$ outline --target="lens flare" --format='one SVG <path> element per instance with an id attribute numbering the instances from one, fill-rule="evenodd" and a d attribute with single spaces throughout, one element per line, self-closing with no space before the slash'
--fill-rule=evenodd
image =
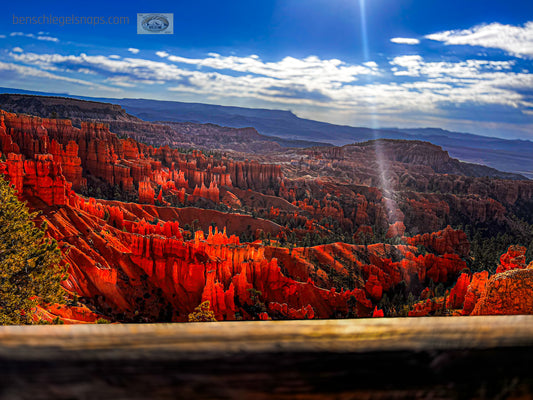
<path id="1" fill-rule="evenodd" d="M 389 169 L 385 159 L 381 141 L 379 139 L 378 130 L 379 124 L 374 99 L 370 97 L 368 104 L 368 109 L 370 117 L 370 123 L 375 142 L 374 143 L 375 155 L 379 170 L 379 187 L 383 194 L 384 199 L 383 200 L 388 216 L 389 221 L 393 223 L 396 218 L 396 210 L 395 203 L 393 199 L 393 190 L 388 179 L 387 174 Z M 369 54 L 369 47 L 365 0 L 359 0 L 361 34 L 363 57 L 365 62 L 371 61 Z"/>

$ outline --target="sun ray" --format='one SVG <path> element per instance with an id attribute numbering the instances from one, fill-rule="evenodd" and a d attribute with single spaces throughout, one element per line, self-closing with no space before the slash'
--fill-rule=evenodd
<path id="1" fill-rule="evenodd" d="M 375 102 L 371 97 L 368 105 L 368 109 L 370 116 L 370 123 L 375 141 L 375 155 L 379 170 L 379 186 L 382 191 L 389 220 L 395 219 L 395 210 L 393 198 L 393 190 L 387 176 L 388 169 L 385 161 L 382 143 L 378 140 L 379 138 L 378 132 L 379 124 Z M 372 61 L 370 59 L 368 35 L 366 12 L 366 0 L 359 0 L 360 16 L 361 38 L 364 62 Z"/>

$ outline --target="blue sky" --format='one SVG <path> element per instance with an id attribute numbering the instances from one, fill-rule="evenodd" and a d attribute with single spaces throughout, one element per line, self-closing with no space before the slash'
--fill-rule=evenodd
<path id="1" fill-rule="evenodd" d="M 433 127 L 504 137 L 533 139 L 533 2 L 516 1 L 340 0 L 270 0 L 173 2 L 167 1 L 115 3 L 96 0 L 83 4 L 60 2 L 23 2 L 6 4 L 0 19 L 0 86 L 31 90 L 101 97 L 135 97 L 290 110 L 302 117 L 349 125 L 381 127 Z M 136 35 L 136 14 L 144 12 L 174 13 L 174 35 Z M 14 24 L 20 17 L 127 17 L 130 23 L 88 25 Z"/>

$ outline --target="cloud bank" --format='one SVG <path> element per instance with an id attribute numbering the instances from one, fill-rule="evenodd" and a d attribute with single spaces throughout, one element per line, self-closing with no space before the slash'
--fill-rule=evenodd
<path id="1" fill-rule="evenodd" d="M 99 97 L 106 96 L 140 97 L 209 102 L 218 104 L 303 110 L 307 117 L 352 124 L 360 117 L 381 121 L 389 126 L 397 121 L 419 121 L 435 118 L 465 120 L 467 114 L 475 121 L 490 121 L 502 125 L 504 117 L 526 126 L 532 126 L 528 119 L 533 113 L 533 77 L 523 59 L 533 52 L 527 40 L 532 23 L 521 27 L 510 27 L 494 23 L 461 31 L 447 31 L 426 36 L 426 38 L 447 44 L 485 45 L 503 49 L 504 43 L 493 33 L 505 31 L 516 39 L 507 43 L 505 50 L 515 55 L 495 59 L 477 54 L 476 49 L 462 59 L 423 54 L 423 43 L 413 38 L 392 38 L 391 42 L 401 44 L 421 44 L 413 49 L 414 53 L 356 63 L 334 58 L 327 59 L 312 55 L 300 58 L 288 56 L 279 59 L 263 60 L 257 53 L 244 56 L 209 53 L 194 57 L 188 57 L 170 48 L 142 52 L 136 48 L 113 49 L 106 55 L 104 49 L 94 55 L 59 46 L 57 51 L 39 52 L 28 52 L 17 46 L 0 54 L 0 73 L 12 82 L 30 82 L 46 87 L 49 80 L 63 82 L 65 87 L 77 93 Z"/>
<path id="2" fill-rule="evenodd" d="M 522 26 L 504 25 L 497 23 L 476 26 L 470 29 L 462 30 L 451 30 L 424 36 L 428 39 L 442 42 L 448 45 L 460 45 L 479 46 L 489 48 L 501 49 L 515 56 L 533 58 L 533 20 Z"/>

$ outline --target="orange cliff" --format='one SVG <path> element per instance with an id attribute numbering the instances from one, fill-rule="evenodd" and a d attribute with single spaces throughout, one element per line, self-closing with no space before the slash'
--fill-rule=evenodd
<path id="1" fill-rule="evenodd" d="M 154 202 L 155 192 L 151 185 L 149 181 L 141 181 L 143 182 L 139 182 L 139 203 L 143 203 L 152 204 L 153 206 Z"/>
<path id="2" fill-rule="evenodd" d="M 489 278 L 488 270 L 476 273 L 471 276 L 465 273 L 462 274 L 450 292 L 447 303 L 448 308 L 457 309 L 462 309 L 461 314 L 466 315 L 521 314 L 531 314 L 533 309 L 533 295 L 531 288 L 533 281 L 533 263 L 526 267 L 525 258 L 526 248 L 522 246 L 510 246 L 507 251 L 500 258 L 500 264 L 495 275 Z"/>
<path id="3" fill-rule="evenodd" d="M 269 257 L 276 257 L 290 276 L 297 276 L 303 280 L 311 279 L 322 287 L 332 287 L 338 282 L 346 282 L 355 281 L 358 288 L 362 290 L 366 297 L 375 303 L 379 302 L 385 294 L 401 282 L 406 282 L 407 288 L 416 287 L 420 283 L 429 282 L 431 278 L 436 283 L 445 282 L 456 277 L 466 266 L 466 262 L 455 254 L 446 254 L 442 256 L 438 256 L 431 254 L 417 255 L 417 249 L 412 246 L 375 244 L 367 246 L 353 245 L 342 243 L 335 243 L 307 248 L 298 248 L 290 249 L 266 246 L 265 253 Z M 390 254 L 402 253 L 403 257 L 400 261 L 392 261 Z"/>
<path id="4" fill-rule="evenodd" d="M 117 186 L 128 192 L 132 192 L 142 182 L 147 180 L 162 187 L 162 200 L 167 193 L 185 201 L 185 193 L 193 195 L 192 200 L 203 197 L 217 203 L 219 202 L 219 187 L 230 187 L 235 186 L 242 189 L 267 190 L 274 190 L 282 179 L 281 169 L 280 165 L 262 164 L 255 161 L 233 161 L 224 157 L 220 158 L 208 157 L 201 152 L 183 153 L 168 147 L 155 148 L 136 142 L 131 139 L 120 139 L 109 131 L 107 124 L 82 122 L 79 129 L 73 126 L 70 120 L 60 120 L 13 114 L 0 110 L 0 151 L 7 154 L 12 153 L 21 154 L 28 159 L 33 159 L 38 154 L 52 154 L 55 161 L 61 164 L 65 178 L 72 183 L 74 191 L 85 187 L 86 183 L 84 176 L 88 174 L 100 179 L 112 186 Z M 192 194 L 197 186 L 200 193 Z"/>
<path id="5" fill-rule="evenodd" d="M 69 184 L 63 179 L 50 156 L 39 156 L 37 162 L 26 162 L 12 154 L 6 163 L 9 178 L 18 179 L 22 167 L 22 192 L 27 196 L 41 196 L 46 190 L 36 191 L 32 187 L 55 187 L 35 184 L 37 177 L 51 175 L 64 184 L 63 196 L 44 196 L 46 203 L 55 206 L 55 211 L 45 213 L 42 218 L 48 221 L 49 234 L 57 240 L 70 266 L 70 276 L 65 285 L 68 290 L 86 299 L 90 305 L 112 319 L 131 320 L 142 317 L 147 321 L 170 320 L 183 321 L 201 301 L 209 300 L 218 319 L 234 319 L 238 315 L 245 319 L 257 318 L 253 311 L 259 302 L 265 305 L 267 316 L 275 318 L 328 318 L 348 315 L 352 297 L 357 305 L 356 316 L 370 316 L 375 306 L 372 302 L 379 300 L 383 292 L 415 275 L 421 280 L 431 276 L 436 282 L 443 281 L 464 267 L 461 261 L 452 255 L 440 257 L 429 254 L 417 257 L 411 252 L 416 250 L 402 245 L 398 247 L 407 257 L 399 263 L 385 258 L 392 246 L 370 245 L 370 265 L 353 258 L 356 246 L 344 244 L 319 246 L 308 249 L 294 249 L 291 254 L 285 249 L 240 243 L 237 237 L 228 235 L 215 229 L 205 237 L 202 232 L 196 232 L 194 240 L 185 241 L 177 224 L 171 221 L 162 221 L 154 226 L 143 220 L 125 220 L 126 208 L 118 201 L 111 205 L 91 199 L 87 201 L 69 191 Z M 365 280 L 362 286 L 352 290 L 332 289 L 325 272 L 312 271 L 314 258 L 336 265 L 332 255 L 337 253 L 348 258 L 358 265 Z M 284 272 L 273 252 L 282 258 Z M 339 272 L 346 271 L 342 265 L 338 265 Z M 320 277 L 317 284 L 311 275 Z"/>
<path id="6" fill-rule="evenodd" d="M 278 189 L 280 193 L 287 189 L 282 180 L 280 167 L 251 161 L 239 162 L 215 158 L 196 151 L 184 154 L 166 147 L 157 149 L 128 140 L 119 139 L 102 124 L 82 124 L 81 129 L 73 127 L 69 121 L 40 119 L 1 112 L 0 143 L 8 159 L 0 166 L 22 196 L 30 200 L 31 207 L 42 207 L 37 198 L 49 206 L 40 218 L 48 222 L 50 236 L 57 240 L 70 266 L 70 277 L 64 284 L 68 290 L 81 296 L 90 308 L 118 321 L 184 321 L 201 301 L 209 300 L 217 319 L 292 318 L 326 318 L 373 315 L 377 303 L 385 294 L 403 281 L 411 288 L 428 281 L 445 282 L 456 277 L 467 265 L 461 258 L 470 250 L 464 233 L 448 228 L 435 234 L 406 239 L 409 245 L 381 245 L 358 246 L 341 243 L 291 249 L 252 243 L 242 243 L 224 230 L 197 231 L 190 240 L 177 223 L 178 209 L 154 207 L 157 187 L 158 203 L 164 203 L 166 195 L 178 193 L 181 200 L 204 198 L 217 203 L 220 199 L 220 188 L 234 187 L 264 191 Z M 71 191 L 71 185 L 84 185 L 79 169 L 83 172 L 125 189 L 139 186 L 139 200 L 149 205 L 84 199 Z M 272 222 L 237 214 L 229 215 L 191 208 L 186 210 L 189 225 L 197 218 L 206 230 L 211 221 L 237 232 L 247 226 L 279 234 L 282 228 Z M 368 189 L 351 216 L 364 222 L 371 218 L 386 219 L 381 192 Z M 321 201 L 302 201 L 296 204 L 314 214 L 343 219 L 344 212 L 339 203 L 324 194 Z M 418 254 L 417 244 L 433 249 L 438 254 Z M 392 225 L 395 235 L 403 234 L 403 223 L 397 221 Z M 198 219 L 193 213 L 203 213 Z M 147 223 L 156 219 L 160 223 Z"/>
<path id="7" fill-rule="evenodd" d="M 61 144 L 52 139 L 49 150 L 53 157 L 54 161 L 59 162 L 62 168 L 62 172 L 66 180 L 72 183 L 73 188 L 78 189 L 86 186 L 86 179 L 82 177 L 83 170 L 81 166 L 81 160 L 78 156 L 78 146 L 74 141 L 70 141 L 65 147 Z"/>
<path id="8" fill-rule="evenodd" d="M 64 284 L 67 290 L 84 298 L 89 306 L 112 319 L 133 320 L 139 316 L 147 321 L 169 320 L 184 321 L 200 302 L 209 300 L 218 319 L 235 319 L 237 314 L 248 320 L 257 317 L 253 311 L 257 300 L 267 304 L 267 311 L 278 318 L 293 318 L 301 316 L 325 318 L 348 313 L 347 300 L 352 296 L 360 300 L 362 310 L 371 311 L 372 305 L 361 290 L 349 291 L 319 288 L 312 281 L 299 282 L 283 274 L 275 258 L 266 258 L 262 247 L 240 243 L 237 237 L 216 230 L 205 237 L 202 232 L 196 232 L 194 240 L 184 241 L 178 225 L 169 220 L 148 228 L 146 221 L 126 221 L 119 201 L 113 207 L 93 200 L 86 201 L 71 191 L 70 186 L 61 173 L 61 168 L 51 155 L 36 155 L 36 160 L 23 160 L 23 155 L 11 153 L 2 167 L 9 179 L 15 182 L 20 194 L 29 199 L 39 198 L 51 207 L 39 219 L 48 221 L 48 234 L 57 240 L 69 265 L 70 276 Z M 261 293 L 259 300 L 252 295 L 251 289 Z M 61 315 L 73 316 L 74 312 L 66 312 Z M 33 199 L 31 204 L 38 205 Z"/>
<path id="9" fill-rule="evenodd" d="M 126 320 L 134 318 L 136 310 L 149 321 L 164 320 L 184 321 L 199 303 L 208 299 L 218 320 L 234 320 L 237 314 L 246 319 L 258 318 L 253 311 L 257 301 L 266 304 L 267 313 L 278 318 L 292 318 L 302 315 L 309 317 L 326 318 L 347 314 L 347 300 L 353 295 L 361 304 L 362 316 L 372 311 L 372 305 L 361 290 L 347 291 L 326 290 L 315 285 L 312 281 L 299 282 L 283 274 L 276 259 L 265 258 L 264 248 L 248 244 L 240 244 L 239 239 L 216 229 L 206 236 L 201 232 L 196 232 L 194 240 L 184 241 L 177 226 L 167 222 L 148 228 L 144 221 L 132 224 L 132 230 L 139 233 L 128 233 L 103 223 L 100 218 L 84 211 L 67 206 L 46 217 L 50 228 L 50 233 L 59 243 L 61 248 L 69 249 L 66 260 L 71 266 L 71 275 L 66 284 L 68 289 L 87 299 L 98 309 L 107 310 L 108 315 L 119 316 Z M 97 202 L 91 207 L 96 214 L 101 214 Z M 75 235 L 76 230 L 85 235 Z M 260 294 L 255 298 L 253 291 Z"/>
<path id="10" fill-rule="evenodd" d="M 526 248 L 521 246 L 510 246 L 507 252 L 500 257 L 500 265 L 497 270 L 497 273 L 485 282 L 484 286 L 473 303 L 476 305 L 469 304 L 469 309 L 473 309 L 470 315 L 519 314 L 529 314 L 533 313 L 533 293 L 531 289 L 533 286 L 533 262 L 526 267 L 525 258 Z"/>
<path id="11" fill-rule="evenodd" d="M 40 199 L 50 206 L 55 205 L 61 206 L 67 204 L 67 199 L 71 191 L 71 184 L 67 182 L 62 174 L 61 165 L 53 160 L 52 155 L 37 155 L 35 160 L 23 160 L 20 154 L 9 153 L 6 162 L 2 163 L 7 177 L 14 186 L 20 196 L 35 197 Z"/>
<path id="12" fill-rule="evenodd" d="M 465 267 L 464 262 L 452 254 L 437 256 L 430 254 L 415 256 L 416 248 L 407 246 L 369 245 L 370 265 L 353 256 L 365 247 L 341 243 L 292 250 L 255 244 L 241 244 L 238 238 L 214 229 L 205 237 L 202 231 L 196 232 L 193 240 L 184 240 L 178 224 L 171 220 L 163 220 L 154 225 L 135 218 L 123 203 L 86 200 L 73 193 L 51 156 L 39 156 L 37 161 L 23 162 L 20 155 L 11 154 L 4 166 L 10 179 L 19 180 L 24 195 L 40 197 L 54 207 L 40 218 L 48 222 L 50 236 L 57 240 L 70 266 L 70 276 L 64 287 L 86 299 L 88 305 L 111 319 L 126 321 L 184 321 L 201 301 L 209 300 L 218 320 L 265 318 L 330 318 L 348 315 L 353 307 L 357 316 L 370 316 L 383 293 L 402 281 L 433 279 L 442 283 Z M 346 259 L 359 269 L 364 282 L 353 290 L 335 289 L 326 272 L 316 269 L 316 265 L 331 265 L 342 275 L 349 271 L 336 259 Z M 55 185 L 36 185 L 42 175 L 63 184 L 62 196 L 43 194 Z M 395 263 L 386 257 L 394 247 L 406 257 Z M 250 218 L 233 214 L 234 218 Z"/>
<path id="13" fill-rule="evenodd" d="M 404 238 L 405 242 L 413 246 L 421 245 L 440 254 L 455 253 L 462 257 L 466 257 L 470 251 L 470 246 L 466 234 L 460 230 L 455 230 L 448 226 L 445 229 L 437 232 L 427 233 L 409 238 Z"/>
<path id="14" fill-rule="evenodd" d="M 507 252 L 500 257 L 500 264 L 497 269 L 495 273 L 499 273 L 515 269 L 522 269 L 526 268 L 526 253 L 527 249 L 522 246 L 510 246 Z"/>

